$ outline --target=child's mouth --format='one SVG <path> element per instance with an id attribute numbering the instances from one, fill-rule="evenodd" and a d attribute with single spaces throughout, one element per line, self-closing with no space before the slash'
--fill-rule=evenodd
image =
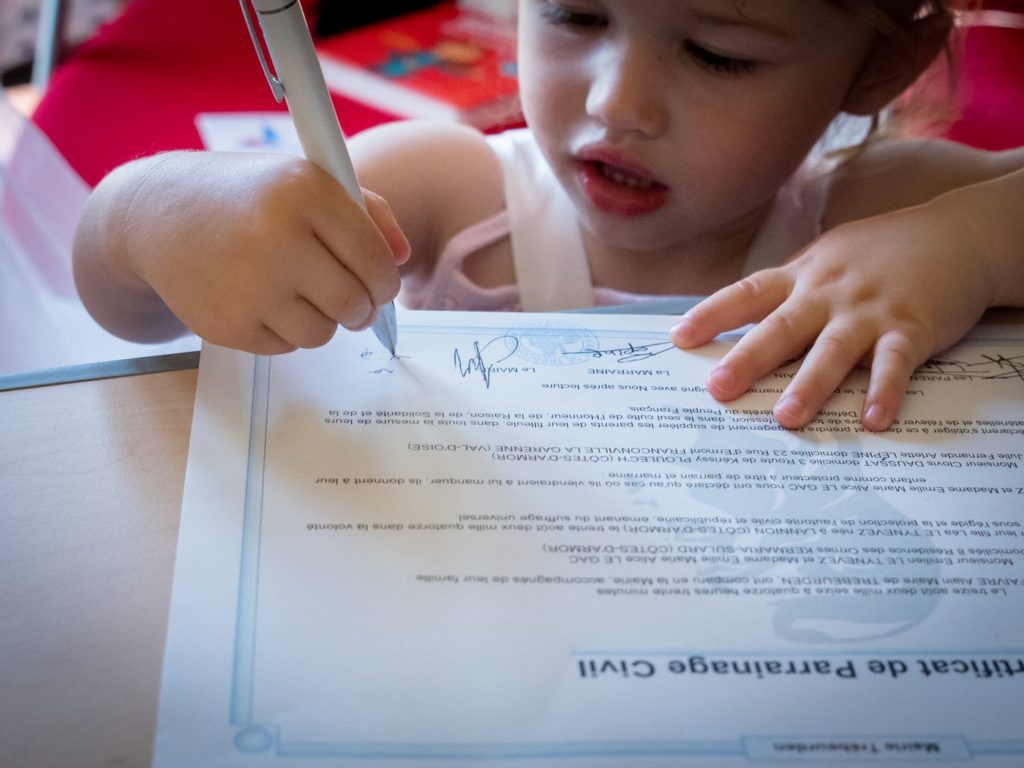
<path id="1" fill-rule="evenodd" d="M 668 196 L 668 188 L 655 180 L 623 167 L 598 160 L 583 160 L 580 164 L 579 181 L 584 192 L 595 206 L 604 212 L 625 216 L 634 216 L 652 213 L 664 205 Z"/>

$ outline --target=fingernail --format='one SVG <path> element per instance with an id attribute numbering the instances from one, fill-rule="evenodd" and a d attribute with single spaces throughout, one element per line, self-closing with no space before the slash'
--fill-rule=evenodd
<path id="1" fill-rule="evenodd" d="M 864 413 L 863 423 L 870 428 L 877 429 L 881 429 L 887 426 L 887 410 L 881 405 L 873 402 Z"/>
<path id="2" fill-rule="evenodd" d="M 396 250 L 393 247 L 393 256 L 394 254 L 396 264 L 401 265 L 408 261 L 411 257 L 412 251 L 410 242 L 405 237 L 403 234 Z"/>
<path id="3" fill-rule="evenodd" d="M 731 396 L 736 386 L 736 378 L 733 372 L 728 367 L 720 367 L 713 370 L 709 377 L 708 389 L 717 391 L 720 395 L 727 396 Z"/>
<path id="4" fill-rule="evenodd" d="M 777 420 L 784 420 L 791 423 L 796 423 L 801 422 L 804 411 L 804 404 L 801 398 L 795 395 L 790 394 L 782 397 L 775 406 L 774 411 Z"/>

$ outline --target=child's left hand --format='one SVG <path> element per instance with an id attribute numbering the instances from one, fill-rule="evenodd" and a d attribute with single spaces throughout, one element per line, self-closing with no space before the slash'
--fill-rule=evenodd
<path id="1" fill-rule="evenodd" d="M 708 377 L 708 392 L 719 401 L 731 401 L 747 391 L 758 379 L 807 351 L 804 361 L 774 407 L 774 418 L 785 428 L 798 428 L 810 422 L 851 370 L 859 364 L 870 367 L 870 380 L 860 419 L 869 430 L 885 430 L 896 417 L 912 372 L 931 355 L 957 342 L 993 303 L 998 278 L 975 249 L 968 249 L 956 216 L 946 216 L 932 203 L 846 224 L 827 232 L 786 265 L 758 272 L 716 292 L 684 315 L 671 334 L 677 346 L 688 349 L 708 342 L 720 333 L 757 321 Z"/>

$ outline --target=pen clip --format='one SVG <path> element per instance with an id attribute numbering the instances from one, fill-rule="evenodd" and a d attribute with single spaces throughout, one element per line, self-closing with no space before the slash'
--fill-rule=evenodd
<path id="1" fill-rule="evenodd" d="M 280 79 L 272 72 L 264 52 L 258 32 L 249 7 L 248 0 L 240 0 L 243 13 L 249 32 L 255 47 L 258 58 L 266 76 L 275 100 L 279 103 L 283 100 L 285 95 L 284 86 Z"/>

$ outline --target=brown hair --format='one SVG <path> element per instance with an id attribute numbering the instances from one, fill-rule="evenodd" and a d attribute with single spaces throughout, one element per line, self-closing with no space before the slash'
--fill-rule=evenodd
<path id="1" fill-rule="evenodd" d="M 941 53 L 906 91 L 896 98 L 885 111 L 884 120 L 882 115 L 874 115 L 872 128 L 864 140 L 865 144 L 876 137 L 913 136 L 935 136 L 945 131 L 959 116 L 957 104 L 957 67 L 960 39 L 955 22 L 959 13 L 977 6 L 980 0 L 829 0 L 863 17 L 882 34 L 898 37 L 907 35 L 910 24 L 919 19 L 934 16 L 948 21 L 951 32 Z"/>
<path id="2" fill-rule="evenodd" d="M 841 165 L 856 157 L 873 141 L 884 138 L 940 135 L 958 116 L 956 102 L 956 69 L 958 36 L 952 33 L 946 41 L 942 52 L 904 93 L 898 96 L 885 110 L 870 117 L 870 126 L 858 143 L 828 151 L 827 156 L 837 159 Z M 959 9 L 975 5 L 975 0 L 828 0 L 871 24 L 880 34 L 896 38 L 908 36 L 911 24 L 916 20 L 933 16 L 946 21 L 952 31 Z"/>

